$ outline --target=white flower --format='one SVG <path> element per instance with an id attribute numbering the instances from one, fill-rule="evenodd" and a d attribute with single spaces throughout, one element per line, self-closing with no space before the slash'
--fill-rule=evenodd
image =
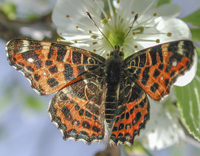
<path id="1" fill-rule="evenodd" d="M 180 20 L 173 17 L 178 16 L 180 12 L 180 8 L 176 5 L 169 4 L 158 8 L 156 6 L 158 1 L 154 0 L 120 0 L 113 0 L 113 4 L 110 0 L 102 1 L 104 0 L 76 0 L 72 1 L 68 0 L 58 0 L 52 16 L 53 21 L 58 28 L 58 32 L 63 39 L 63 41 L 72 43 L 73 46 L 81 47 L 91 51 L 94 51 L 100 55 L 104 55 L 108 53 L 112 48 L 106 39 L 95 26 L 89 18 L 87 17 L 86 12 L 89 12 L 99 27 L 108 39 L 111 42 L 112 46 L 118 45 L 122 47 L 125 52 L 129 52 L 130 55 L 135 51 L 158 44 L 159 43 L 181 39 L 187 39 L 191 37 L 191 34 L 187 25 Z M 134 24 L 130 32 L 126 38 L 125 37 L 127 34 L 136 14 L 138 14 L 138 18 Z"/>
<path id="2" fill-rule="evenodd" d="M 144 147 L 150 150 L 159 150 L 168 147 L 185 139 L 185 134 L 183 129 L 178 120 L 180 118 L 178 109 L 173 104 L 172 106 L 173 101 L 175 102 L 173 95 L 172 95 L 160 102 L 156 102 L 152 100 L 150 100 L 151 107 L 150 112 L 150 119 L 148 123 L 147 121 L 146 127 L 141 133 L 138 139 L 141 141 Z"/>
<path id="3" fill-rule="evenodd" d="M 58 0 L 54 9 L 52 17 L 54 23 L 57 27 L 57 31 L 61 37 L 60 41 L 68 42 L 73 46 L 82 48 L 94 52 L 105 57 L 111 50 L 112 52 L 114 46 L 119 45 L 125 53 L 125 57 L 133 53 L 142 49 L 166 42 L 184 39 L 191 39 L 191 34 L 187 25 L 182 21 L 174 17 L 179 16 L 180 8 L 178 5 L 168 4 L 157 7 L 157 0 L 92 0 Z M 194 69 L 190 70 L 186 76 L 177 80 L 176 85 L 182 86 L 188 84 L 193 78 L 196 72 L 196 63 Z M 106 39 L 87 15 L 88 11 L 100 29 L 106 37 Z M 138 18 L 131 29 L 130 28 L 136 15 L 138 13 Z M 130 29 L 130 33 L 126 34 Z M 196 57 L 195 60 L 197 62 Z"/>

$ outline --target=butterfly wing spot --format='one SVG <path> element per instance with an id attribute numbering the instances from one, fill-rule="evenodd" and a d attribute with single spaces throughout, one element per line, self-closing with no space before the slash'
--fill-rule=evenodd
<path id="1" fill-rule="evenodd" d="M 153 76 L 153 77 L 157 78 L 161 73 L 158 69 L 155 69 Z"/>
<path id="2" fill-rule="evenodd" d="M 178 64 L 177 60 L 173 60 L 172 65 L 174 67 Z"/>
<path id="3" fill-rule="evenodd" d="M 72 122 L 72 125 L 75 126 L 79 126 L 80 124 L 81 123 L 77 120 L 75 118 Z"/>
<path id="4" fill-rule="evenodd" d="M 34 74 L 34 79 L 35 81 L 39 81 L 40 77 L 40 75 L 36 74 Z"/>
<path id="5" fill-rule="evenodd" d="M 90 129 L 91 128 L 90 124 L 86 121 L 83 121 L 82 124 L 83 127 L 87 129 Z"/>
<path id="6" fill-rule="evenodd" d="M 48 66 L 52 65 L 53 63 L 53 61 L 51 60 L 46 60 L 45 65 Z"/>
<path id="7" fill-rule="evenodd" d="M 35 61 L 34 60 L 33 58 L 28 58 L 27 61 L 31 63 Z"/>
<path id="8" fill-rule="evenodd" d="M 159 84 L 158 83 L 154 83 L 150 88 L 151 91 L 154 92 L 157 90 L 158 90 L 159 86 Z M 167 79 L 166 78 L 166 80 L 167 80 Z M 169 81 L 169 80 L 168 79 L 168 81 Z"/>
<path id="9" fill-rule="evenodd" d="M 50 73 L 53 73 L 51 74 L 56 73 L 58 72 L 58 69 L 56 65 L 53 66 L 49 68 Z"/>
<path id="10" fill-rule="evenodd" d="M 88 58 L 87 60 L 88 64 L 95 64 L 95 60 L 93 58 L 89 57 Z"/>
<path id="11" fill-rule="evenodd" d="M 31 72 L 34 72 L 35 71 L 34 68 L 30 67 L 32 66 L 27 66 L 26 69 Z"/>

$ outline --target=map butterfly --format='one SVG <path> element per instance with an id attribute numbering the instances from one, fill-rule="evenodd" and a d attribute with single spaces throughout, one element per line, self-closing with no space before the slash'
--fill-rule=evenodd
<path id="1" fill-rule="evenodd" d="M 49 108 L 51 119 L 58 127 L 62 132 L 64 139 L 84 140 L 88 144 L 94 141 L 100 141 L 105 138 L 105 129 L 107 128 L 111 131 L 108 135 L 110 139 L 110 144 L 115 145 L 122 144 L 133 145 L 135 136 L 145 127 L 146 122 L 149 118 L 149 103 L 147 93 L 153 100 L 159 100 L 169 93 L 171 85 L 175 82 L 179 75 L 183 75 L 185 71 L 190 69 L 193 62 L 194 46 L 192 42 L 188 40 L 182 40 L 162 44 L 142 50 L 133 54 L 125 59 L 123 57 L 123 52 L 116 46 L 114 51 L 110 52 L 110 57 L 107 59 L 96 54 L 83 49 L 75 48 L 63 43 L 55 43 L 43 41 L 37 41 L 29 39 L 12 39 L 7 45 L 8 60 L 10 64 L 23 73 L 31 82 L 32 88 L 42 95 L 56 93 L 52 99 Z"/>

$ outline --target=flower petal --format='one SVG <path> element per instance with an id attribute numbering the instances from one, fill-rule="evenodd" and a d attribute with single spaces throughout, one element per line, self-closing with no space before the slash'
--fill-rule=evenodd
<path id="1" fill-rule="evenodd" d="M 166 42 L 177 40 L 186 39 L 191 39 L 191 33 L 189 28 L 186 23 L 185 24 L 182 20 L 174 18 L 167 19 L 163 17 L 162 17 L 158 24 L 156 28 L 157 28 L 157 30 L 162 32 L 164 33 L 168 33 L 168 32 L 172 33 L 172 37 L 164 36 L 163 37 L 161 42 L 165 41 Z"/>
<path id="2" fill-rule="evenodd" d="M 103 3 L 100 1 L 91 1 L 77 0 L 73 0 L 73 2 L 70 0 L 60 0 L 58 1 L 57 2 L 55 8 L 53 11 L 52 18 L 53 22 L 59 27 L 65 27 L 65 32 L 72 32 L 77 33 L 80 31 L 76 28 L 77 26 L 81 28 L 81 29 L 91 30 L 96 30 L 93 23 L 92 22 L 88 17 L 86 13 L 86 12 L 90 12 L 93 16 L 94 14 L 94 19 L 97 18 L 98 18 L 97 22 L 100 23 L 101 21 L 99 18 L 101 13 L 99 7 L 103 7 Z M 60 33 L 64 33 L 62 32 L 57 32 Z"/>
<path id="3" fill-rule="evenodd" d="M 168 16 L 166 17 L 171 18 L 179 16 L 181 12 L 181 9 L 179 5 L 173 4 L 164 4 L 166 5 L 162 5 L 159 7 L 158 8 L 156 12 L 158 16 Z"/>
<path id="4" fill-rule="evenodd" d="M 184 130 L 183 129 L 176 118 L 177 114 L 176 112 L 178 111 L 176 107 L 175 107 L 169 102 L 172 102 L 173 97 L 169 97 L 160 102 L 156 102 L 150 99 L 151 107 L 150 111 L 151 117 L 150 121 L 147 124 L 146 128 L 142 131 L 140 135 L 139 140 L 142 141 L 144 147 L 150 150 L 159 150 L 165 148 L 174 144 L 185 138 Z M 173 115 L 172 111 L 176 113 Z"/>
<path id="5" fill-rule="evenodd" d="M 191 38 L 191 33 L 189 27 L 181 20 L 174 18 L 162 17 L 158 17 L 153 21 L 148 24 L 153 26 L 147 28 L 145 28 L 143 33 L 142 34 L 138 34 L 136 39 L 134 43 L 138 45 L 139 49 L 138 47 L 136 50 L 140 50 L 146 48 L 158 45 L 159 44 L 174 41 L 176 40 L 189 39 Z M 166 34 L 170 33 L 172 34 L 170 37 Z M 157 44 L 156 40 L 160 40 L 159 41 Z M 156 25 L 154 26 L 152 25 Z"/>
<path id="6" fill-rule="evenodd" d="M 146 16 L 153 15 L 154 11 L 153 7 L 154 8 L 155 8 L 157 4 L 155 0 L 151 1 L 147 0 L 130 0 L 132 1 L 128 0 L 121 0 L 119 4 L 118 1 L 119 0 L 114 0 L 113 3 L 114 7 L 118 9 L 117 12 L 117 14 L 121 15 L 123 17 L 128 17 L 133 18 L 132 13 L 133 12 L 137 13 L 139 16 L 139 17 L 145 14 L 144 18 L 149 18 Z M 124 9 L 125 8 L 127 9 Z"/>

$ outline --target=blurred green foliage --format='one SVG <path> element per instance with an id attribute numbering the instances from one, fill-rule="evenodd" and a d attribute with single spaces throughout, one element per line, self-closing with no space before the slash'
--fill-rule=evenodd
<path id="1" fill-rule="evenodd" d="M 3 3 L 1 6 L 0 4 L 0 9 L 6 16 L 7 14 L 8 19 L 13 20 L 17 19 L 16 18 L 16 8 L 15 4 L 7 2 Z"/>
<path id="2" fill-rule="evenodd" d="M 200 26 L 200 9 L 197 10 L 191 14 L 181 19 L 184 21 L 192 24 L 198 26 Z"/>

